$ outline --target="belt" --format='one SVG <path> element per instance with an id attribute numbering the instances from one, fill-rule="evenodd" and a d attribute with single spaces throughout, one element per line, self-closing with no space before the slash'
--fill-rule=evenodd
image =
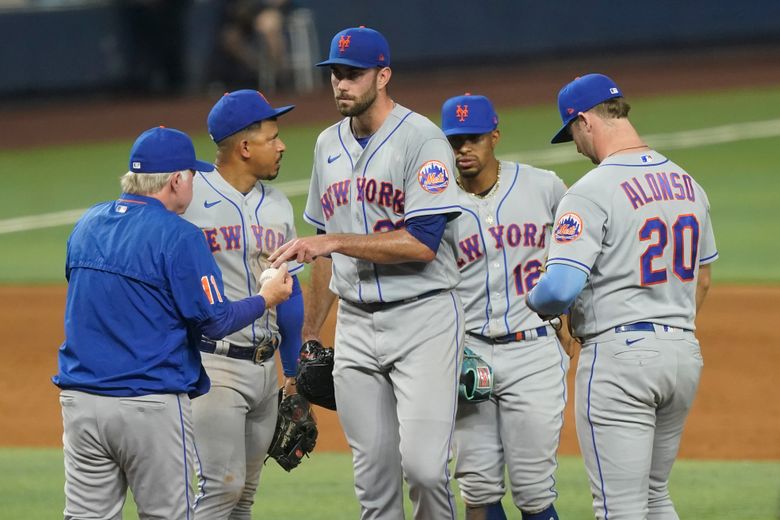
<path id="1" fill-rule="evenodd" d="M 365 312 L 372 313 L 389 309 L 401 305 L 410 303 L 430 297 L 446 292 L 449 289 L 437 289 L 423 293 L 417 296 L 401 300 L 390 302 L 354 302 L 350 300 L 343 300 Z"/>
<path id="2" fill-rule="evenodd" d="M 279 342 L 276 336 L 270 341 L 262 345 L 251 347 L 237 345 L 221 340 L 212 340 L 201 338 L 198 349 L 202 352 L 225 356 L 231 358 L 251 361 L 256 364 L 260 364 L 273 357 Z"/>
<path id="3" fill-rule="evenodd" d="M 536 338 L 548 336 L 548 326 L 541 326 L 534 329 L 530 329 L 523 331 L 516 332 L 501 336 L 495 337 L 491 337 L 468 331 L 467 334 L 492 344 L 503 344 L 520 341 L 536 339 Z"/>
<path id="4" fill-rule="evenodd" d="M 673 327 L 665 325 L 657 324 L 650 322 L 636 322 L 636 323 L 618 326 L 613 329 L 617 333 L 641 331 L 652 332 L 660 329 L 665 332 L 690 332 L 690 330 L 677 327 Z"/>

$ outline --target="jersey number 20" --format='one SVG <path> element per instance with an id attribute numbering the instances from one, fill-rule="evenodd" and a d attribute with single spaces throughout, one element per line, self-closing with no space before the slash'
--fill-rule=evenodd
<path id="1" fill-rule="evenodd" d="M 694 214 L 679 215 L 672 227 L 672 242 L 673 246 L 672 269 L 676 277 L 685 283 L 694 280 L 699 241 L 699 223 Z M 653 261 L 662 256 L 669 240 L 667 223 L 656 216 L 646 221 L 638 233 L 640 241 L 651 241 L 640 258 L 641 285 L 646 286 L 667 282 L 667 267 L 654 268 Z"/>

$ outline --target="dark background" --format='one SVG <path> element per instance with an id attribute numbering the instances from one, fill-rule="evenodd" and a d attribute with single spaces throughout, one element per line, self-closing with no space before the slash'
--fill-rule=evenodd
<path id="1" fill-rule="evenodd" d="M 321 57 L 326 54 L 331 36 L 344 27 L 366 25 L 382 31 L 391 43 L 393 68 L 457 69 L 470 64 L 526 63 L 582 55 L 621 55 L 681 49 L 741 47 L 759 44 L 780 45 L 780 1 L 760 0 L 733 2 L 661 0 L 650 2 L 559 0 L 544 2 L 537 0 L 369 0 L 296 0 L 296 6 L 312 10 Z M 160 17 L 166 41 L 151 41 L 143 36 L 152 22 L 132 10 L 134 5 L 144 1 L 0 0 L 0 103 L 62 95 L 89 95 L 101 93 L 155 92 L 155 84 L 161 82 L 137 56 L 149 54 L 149 48 L 182 87 L 179 93 L 205 92 L 210 84 L 214 47 L 221 22 L 222 0 L 170 0 L 163 2 L 170 13 Z M 170 56 L 178 56 L 180 64 L 170 64 Z"/>

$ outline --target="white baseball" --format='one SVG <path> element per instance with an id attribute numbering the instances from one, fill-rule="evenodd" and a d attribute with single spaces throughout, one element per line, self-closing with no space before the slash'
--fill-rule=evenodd
<path id="1" fill-rule="evenodd" d="M 280 271 L 276 268 L 270 267 L 263 271 L 260 276 L 258 283 L 262 286 L 266 282 L 272 278 Z"/>

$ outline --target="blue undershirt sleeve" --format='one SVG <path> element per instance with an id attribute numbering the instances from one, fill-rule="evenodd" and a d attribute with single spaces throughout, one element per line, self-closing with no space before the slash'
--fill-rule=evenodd
<path id="1" fill-rule="evenodd" d="M 209 318 L 200 324 L 201 330 L 204 335 L 211 339 L 220 339 L 249 325 L 264 314 L 266 306 L 264 297 L 257 295 L 237 301 L 229 301 L 221 307 L 223 311 L 213 317 Z"/>
<path id="2" fill-rule="evenodd" d="M 531 309 L 538 313 L 546 315 L 560 315 L 567 311 L 583 288 L 587 280 L 587 274 L 581 270 L 564 264 L 553 264 L 548 266 L 546 272 L 528 295 L 527 303 Z"/>
<path id="3" fill-rule="evenodd" d="M 304 314 L 303 296 L 297 276 L 292 276 L 293 286 L 291 295 L 287 301 L 277 305 L 277 322 L 281 336 L 281 342 L 279 349 L 284 375 L 288 377 L 294 377 L 297 372 L 297 363 L 302 341 L 302 329 Z"/>
<path id="4" fill-rule="evenodd" d="M 405 222 L 406 230 L 419 241 L 425 245 L 435 253 L 437 253 L 448 219 L 448 214 L 434 214 L 432 215 L 425 215 L 413 217 Z"/>

